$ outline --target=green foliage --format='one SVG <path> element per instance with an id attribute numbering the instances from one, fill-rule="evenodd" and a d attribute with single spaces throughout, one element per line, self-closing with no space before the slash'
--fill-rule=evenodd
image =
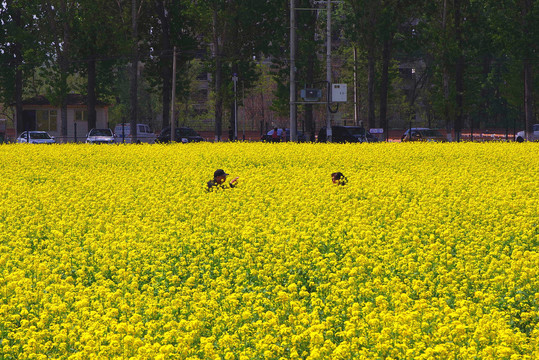
<path id="1" fill-rule="evenodd" d="M 0 102 L 6 105 L 12 104 L 15 100 L 16 76 L 17 70 L 22 74 L 21 80 L 23 83 L 32 76 L 34 68 L 42 63 L 45 58 L 44 46 L 39 40 L 38 34 L 41 30 L 34 20 L 39 12 L 39 3 L 30 0 L 10 1 L 5 1 L 0 4 L 0 22 L 1 26 L 0 35 Z"/>
<path id="2" fill-rule="evenodd" d="M 351 99 L 353 73 L 352 48 L 357 47 L 359 56 L 358 73 L 362 118 L 366 118 L 367 82 L 367 56 L 375 60 L 375 102 L 379 107 L 382 51 L 384 41 L 392 40 L 388 98 L 388 117 L 405 121 L 414 110 L 440 125 L 451 124 L 456 115 L 456 63 L 461 58 L 464 63 L 463 107 L 465 126 L 503 126 L 514 122 L 518 128 L 523 108 L 523 62 L 528 61 L 532 67 L 535 104 L 539 103 L 538 88 L 539 6 L 532 1 L 496 0 L 425 1 L 403 0 L 347 0 L 333 4 L 334 80 L 347 83 Z M 232 74 L 239 74 L 238 93 L 273 92 L 272 109 L 285 117 L 289 110 L 289 1 L 227 0 L 137 0 L 138 40 L 141 64 L 139 99 L 141 119 L 158 127 L 157 120 L 165 108 L 163 94 L 171 91 L 172 46 L 178 47 L 178 70 L 176 80 L 176 99 L 181 119 L 198 122 L 212 118 L 214 96 L 218 94 L 226 110 L 234 100 Z M 129 112 L 129 78 L 125 69 L 129 64 L 132 46 L 131 31 L 131 1 L 85 0 L 11 0 L 0 3 L 0 103 L 14 104 L 17 80 L 22 83 L 24 97 L 46 94 L 57 105 L 68 92 L 87 93 L 89 61 L 96 61 L 95 83 L 97 98 L 113 105 L 110 109 L 110 122 L 127 121 Z M 325 5 L 311 0 L 295 0 L 298 8 L 320 7 L 319 11 L 297 11 L 297 89 L 307 86 L 321 87 L 325 79 Z M 197 74 L 209 71 L 213 82 L 219 73 L 223 84 L 218 90 L 213 85 L 205 111 L 195 106 L 197 94 Z M 422 64 L 411 90 L 407 78 L 399 73 L 399 67 L 416 62 Z M 350 102 L 342 107 L 344 119 L 352 117 L 353 109 Z M 259 59 L 271 59 L 272 66 L 261 69 Z M 214 53 L 212 45 L 217 39 L 220 53 Z M 217 56 L 223 66 L 215 67 Z"/>

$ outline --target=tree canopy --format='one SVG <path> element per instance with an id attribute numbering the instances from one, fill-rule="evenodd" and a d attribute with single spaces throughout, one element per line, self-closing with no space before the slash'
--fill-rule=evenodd
<path id="1" fill-rule="evenodd" d="M 103 100 L 115 106 L 111 113 L 113 122 L 151 118 L 156 129 L 170 125 L 170 102 L 175 98 L 175 106 L 185 106 L 182 117 L 209 118 L 218 139 L 223 135 L 223 117 L 229 115 L 228 127 L 234 127 L 234 104 L 238 99 L 241 107 L 244 96 L 257 96 L 269 73 L 274 80 L 265 89 L 277 116 L 287 117 L 289 95 L 290 1 L 248 0 L 120 0 L 116 1 L 92 0 L 8 0 L 0 3 L 0 99 L 5 109 L 14 106 L 20 111 L 23 98 L 41 92 L 62 108 L 68 93 L 77 92 L 87 96 L 89 124 L 95 124 L 95 103 Z M 348 82 L 350 91 L 357 91 L 357 103 L 350 101 L 341 107 L 340 121 L 360 121 L 369 127 L 405 127 L 410 125 L 444 127 L 458 138 L 463 129 L 491 127 L 529 127 L 537 122 L 538 84 L 539 8 L 534 0 L 447 0 L 436 2 L 413 0 L 346 0 L 332 5 L 333 78 Z M 307 86 L 317 86 L 325 79 L 326 3 L 312 0 L 296 0 L 298 90 Z M 304 130 L 314 135 L 317 115 L 315 105 L 299 106 Z M 176 94 L 172 95 L 172 49 L 177 48 Z M 233 93 L 232 74 L 238 75 L 238 89 Z M 194 84 L 202 79 L 208 83 L 207 91 Z M 63 113 L 61 131 L 66 131 Z M 262 61 L 272 66 L 260 66 Z"/>

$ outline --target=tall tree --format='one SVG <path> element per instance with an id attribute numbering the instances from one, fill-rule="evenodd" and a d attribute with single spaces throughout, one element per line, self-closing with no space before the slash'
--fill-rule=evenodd
<path id="1" fill-rule="evenodd" d="M 522 63 L 524 76 L 524 103 L 525 123 L 526 135 L 528 140 L 532 140 L 533 130 L 533 126 L 536 118 L 534 113 L 533 100 L 533 60 L 536 56 L 538 46 L 536 42 L 537 38 L 537 28 L 539 25 L 539 13 L 534 0 L 520 0 L 522 18 L 519 24 L 521 28 L 523 51 L 523 58 Z"/>
<path id="2" fill-rule="evenodd" d="M 5 104 L 14 101 L 16 106 L 16 115 L 15 124 L 17 124 L 17 131 L 22 131 L 22 88 L 23 84 L 22 67 L 23 62 L 22 55 L 23 40 L 20 34 L 24 32 L 22 18 L 22 9 L 13 4 L 13 0 L 10 0 L 0 5 L 0 19 L 2 26 L 0 47 L 0 58 L 4 64 L 9 66 L 1 66 L 0 73 L 0 88 L 2 91 L 2 102 Z"/>
<path id="3" fill-rule="evenodd" d="M 224 79 L 230 79 L 235 72 L 239 79 L 238 85 L 250 88 L 258 76 L 255 59 L 262 54 L 268 54 L 278 41 L 277 34 L 281 35 L 283 29 L 281 15 L 285 6 L 285 0 L 257 2 L 253 0 L 203 0 L 198 3 L 205 5 L 206 17 L 212 21 L 206 25 L 206 38 L 212 43 L 212 63 L 215 94 L 215 128 L 216 138 L 220 141 L 222 134 L 222 121 L 223 107 L 233 103 L 232 82 Z M 234 132 L 234 122 L 233 113 L 231 112 L 229 129 Z"/>
<path id="4" fill-rule="evenodd" d="M 317 12 L 309 10 L 299 10 L 296 23 L 298 37 L 297 42 L 298 46 L 296 66 L 297 68 L 297 79 L 298 84 L 309 84 L 309 87 L 317 87 L 317 84 L 321 84 L 323 77 L 322 64 L 317 56 L 313 56 L 321 46 L 320 40 L 317 39 L 317 34 L 323 30 L 319 28 L 318 16 Z M 313 105 L 305 104 L 303 107 L 305 130 L 308 140 L 314 141 L 316 131 L 314 122 Z M 315 8 L 316 5 L 310 0 L 297 1 L 299 8 Z"/>
<path id="5" fill-rule="evenodd" d="M 390 89 L 390 66 L 393 59 L 393 48 L 395 44 L 400 45 L 399 43 L 405 41 L 409 41 L 412 34 L 411 29 L 416 19 L 415 17 L 420 14 L 418 5 L 415 1 L 407 0 L 384 0 L 382 3 L 383 8 L 379 15 L 376 31 L 379 35 L 382 50 L 381 55 L 380 105 L 380 127 L 384 129 L 384 133 L 387 139 L 389 128 L 387 116 L 388 100 L 388 96 Z M 413 61 L 416 59 L 409 59 Z"/>
<path id="6" fill-rule="evenodd" d="M 198 43 L 195 37 L 198 13 L 193 1 L 152 0 L 148 13 L 148 17 L 150 29 L 148 39 L 150 51 L 149 56 L 145 60 L 145 72 L 149 77 L 154 88 L 161 92 L 162 102 L 162 128 L 170 125 L 170 104 L 172 97 L 172 67 L 173 49 L 176 45 L 178 69 L 185 69 L 189 61 L 195 57 Z M 176 88 L 182 98 L 187 96 L 189 87 L 187 83 L 187 71 L 177 71 L 176 81 L 182 82 Z"/>
<path id="7" fill-rule="evenodd" d="M 455 22 L 455 2 L 460 8 L 459 0 L 443 0 L 443 2 L 430 2 L 425 7 L 424 16 L 418 27 L 421 34 L 425 39 L 427 50 L 425 53 L 427 60 L 427 67 L 432 75 L 433 97 L 434 109 L 444 121 L 448 137 L 450 137 L 455 126 L 457 107 L 455 82 L 457 70 L 457 60 L 460 59 L 460 46 L 458 39 Z M 462 74 L 462 68 L 459 68 L 459 73 Z"/>
<path id="8" fill-rule="evenodd" d="M 42 6 L 45 14 L 45 22 L 41 24 L 42 28 L 47 28 L 50 30 L 42 33 L 45 37 L 44 41 L 52 46 L 51 51 L 55 54 L 56 63 L 53 67 L 51 89 L 50 95 L 52 102 L 60 106 L 61 116 L 61 129 L 60 133 L 64 141 L 67 141 L 67 135 L 68 131 L 67 126 L 67 97 L 70 91 L 68 81 L 68 77 L 72 72 L 72 68 L 71 56 L 73 37 L 72 30 L 75 17 L 75 9 L 77 5 L 76 1 L 66 0 L 47 0 L 42 2 Z"/>
<path id="9" fill-rule="evenodd" d="M 119 54 L 124 56 L 128 59 L 127 70 L 129 74 L 129 99 L 127 107 L 129 109 L 127 116 L 129 120 L 132 141 L 137 142 L 137 124 L 139 117 L 139 71 L 141 55 L 141 47 L 147 44 L 149 31 L 146 19 L 149 0 L 115 0 L 116 10 L 114 10 L 115 17 L 118 24 L 118 46 Z"/>
<path id="10" fill-rule="evenodd" d="M 345 3 L 348 7 L 347 17 L 343 24 L 345 27 L 345 32 L 352 43 L 357 44 L 360 48 L 364 49 L 367 59 L 368 75 L 367 88 L 368 124 L 369 128 L 375 127 L 375 94 L 376 62 L 379 57 L 380 49 L 384 46 L 380 40 L 379 26 L 378 22 L 381 20 L 380 13 L 383 8 L 382 0 L 369 1 L 367 0 L 346 0 Z"/>
<path id="11" fill-rule="evenodd" d="M 88 129 L 96 128 L 96 104 L 99 97 L 109 93 L 112 87 L 114 78 L 114 68 L 120 56 L 126 53 L 127 49 L 124 35 L 128 30 L 123 21 L 117 21 L 121 16 L 121 7 L 119 2 L 113 2 L 105 0 L 79 0 L 75 10 L 75 16 L 73 24 L 73 35 L 74 41 L 72 47 L 72 52 L 75 68 L 87 77 L 86 87 L 85 91 L 87 96 L 87 111 Z M 99 76 L 101 70 L 108 73 L 107 77 Z"/>
<path id="12" fill-rule="evenodd" d="M 42 16 L 38 3 L 31 1 L 20 1 L 8 0 L 0 4 L 0 21 L 1 25 L 0 36 L 0 87 L 0 101 L 6 105 L 15 104 L 15 122 L 17 133 L 26 130 L 22 115 L 22 104 L 24 93 L 25 79 L 31 75 L 35 67 L 40 65 L 44 58 L 44 52 L 38 37 L 39 30 L 36 19 Z"/>

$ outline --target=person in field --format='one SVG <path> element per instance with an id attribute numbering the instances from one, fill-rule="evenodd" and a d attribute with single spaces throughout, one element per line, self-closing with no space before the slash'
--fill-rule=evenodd
<path id="1" fill-rule="evenodd" d="M 278 128 L 274 128 L 273 132 L 271 136 L 272 136 L 272 142 L 279 142 L 280 140 L 278 133 Z"/>
<path id="2" fill-rule="evenodd" d="M 331 174 L 331 177 L 333 184 L 344 186 L 348 181 L 348 180 L 342 172 L 335 172 Z"/>
<path id="3" fill-rule="evenodd" d="M 214 176 L 212 180 L 208 181 L 207 186 L 207 191 L 212 191 L 216 189 L 222 189 L 229 188 L 227 187 L 233 188 L 237 185 L 237 181 L 240 177 L 236 177 L 233 179 L 227 184 L 226 183 L 226 179 L 229 174 L 225 173 L 225 171 L 221 169 L 217 169 L 214 173 Z"/>

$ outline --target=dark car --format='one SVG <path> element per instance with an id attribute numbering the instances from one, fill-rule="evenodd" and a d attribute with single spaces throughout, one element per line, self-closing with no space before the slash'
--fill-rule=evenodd
<path id="1" fill-rule="evenodd" d="M 273 141 L 274 141 L 272 134 L 273 135 L 274 130 L 273 129 L 269 131 L 264 135 L 262 135 L 261 140 L 262 141 L 272 142 Z M 306 142 L 306 137 L 304 133 L 300 131 L 297 131 L 298 142 Z M 282 128 L 278 128 L 277 133 L 279 143 L 282 139 Z M 286 141 L 290 141 L 290 129 L 286 128 L 288 129 L 285 129 L 286 133 Z"/>
<path id="2" fill-rule="evenodd" d="M 445 142 L 446 138 L 438 130 L 434 130 L 429 128 L 412 128 L 407 130 L 401 137 L 401 141 L 405 142 L 412 141 L 440 142 Z"/>
<path id="3" fill-rule="evenodd" d="M 378 142 L 378 139 L 363 127 L 357 126 L 332 126 L 332 142 L 345 143 L 347 142 L 352 143 L 360 142 L 358 143 L 369 142 Z M 318 142 L 327 142 L 327 132 L 326 127 L 322 127 L 319 132 L 318 137 Z"/>
<path id="4" fill-rule="evenodd" d="M 205 140 L 194 130 L 190 128 L 186 127 L 177 127 L 175 130 L 176 134 L 175 135 L 175 141 L 184 143 L 197 142 L 201 142 Z M 166 143 L 170 142 L 171 138 L 171 128 L 167 127 L 162 130 L 160 134 L 155 141 L 157 143 Z"/>

